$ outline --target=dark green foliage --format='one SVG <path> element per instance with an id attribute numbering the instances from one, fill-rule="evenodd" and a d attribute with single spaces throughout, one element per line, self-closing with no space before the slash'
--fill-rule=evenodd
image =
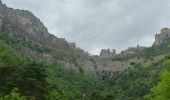
<path id="1" fill-rule="evenodd" d="M 135 62 L 130 62 L 130 65 L 133 65 L 131 66 L 135 65 Z"/>
<path id="2" fill-rule="evenodd" d="M 162 61 L 157 62 L 147 67 L 136 63 L 135 61 L 130 63 L 132 67 L 122 72 L 118 73 L 111 77 L 106 77 L 102 80 L 97 80 L 90 77 L 81 73 L 76 72 L 70 69 L 66 69 L 59 65 L 50 65 L 43 62 L 39 62 L 38 60 L 31 60 L 30 56 L 24 52 L 23 48 L 30 49 L 39 53 L 49 53 L 53 54 L 55 59 L 67 59 L 67 56 L 71 60 L 76 64 L 78 58 L 63 51 L 53 48 L 47 46 L 40 43 L 36 43 L 32 41 L 22 38 L 16 38 L 4 33 L 0 33 L 0 98 L 4 100 L 8 99 L 25 100 L 29 99 L 44 100 L 144 100 L 143 96 L 149 94 L 150 88 L 157 84 L 159 80 L 158 76 L 160 72 Z M 167 43 L 161 45 L 152 47 L 142 51 L 137 56 L 146 58 L 146 60 L 153 59 L 157 55 L 164 54 L 168 54 L 169 48 L 167 48 Z M 152 92 L 158 94 L 160 91 L 164 93 L 168 91 L 162 86 L 169 84 L 167 80 L 169 76 L 169 69 L 170 61 L 167 61 L 165 65 L 167 70 L 162 72 L 161 78 L 161 82 L 156 86 L 152 90 Z M 119 58 L 119 57 L 113 59 L 113 61 L 122 61 L 132 58 L 130 57 Z M 83 72 L 83 69 L 80 68 L 80 71 Z M 168 55 L 165 59 L 169 59 Z M 94 61 L 91 62 L 95 65 Z M 163 84 L 162 81 L 166 81 Z M 15 88 L 17 86 L 18 90 Z M 165 87 L 168 89 L 170 87 Z"/>
<path id="3" fill-rule="evenodd" d="M 21 65 L 23 66 L 15 72 L 16 74 L 14 75 L 15 79 L 16 88 L 17 87 L 18 87 L 23 95 L 33 97 L 39 98 L 43 99 L 44 97 L 47 93 L 46 91 L 48 91 L 48 83 L 47 83 L 45 78 L 46 78 L 45 70 L 44 65 L 40 64 L 42 63 L 38 63 L 34 61 L 33 62 L 29 62 L 28 64 Z"/>
<path id="4" fill-rule="evenodd" d="M 7 45 L 0 43 L 0 94 L 3 94 L 8 92 L 12 89 L 12 85 L 14 84 L 12 80 L 13 80 L 12 75 L 13 77 L 13 72 L 16 70 L 19 60 L 16 56 L 15 53 L 10 50 L 9 49 L 7 46 Z"/>
<path id="5" fill-rule="evenodd" d="M 51 52 L 50 48 L 47 46 L 40 43 L 36 43 L 32 41 L 25 38 L 17 38 L 6 33 L 4 33 L 0 32 L 0 39 L 3 43 L 7 44 L 16 49 L 20 51 L 20 53 L 23 47 L 30 48 L 30 49 L 41 53 L 46 52 Z"/>
<path id="6" fill-rule="evenodd" d="M 26 97 L 21 95 L 19 92 L 17 88 L 15 88 L 11 91 L 10 95 L 7 95 L 3 97 L 0 97 L 0 100 L 27 100 L 27 98 Z"/>
<path id="7" fill-rule="evenodd" d="M 0 68 L 0 95 L 7 95 L 14 87 L 18 87 L 22 94 L 36 98 L 43 98 L 47 93 L 48 89 L 47 87 L 48 85 L 45 78 L 46 78 L 44 66 L 40 63 L 38 63 L 34 61 L 30 61 L 20 60 L 21 59 L 17 57 L 15 53 L 10 50 L 6 45 L 1 43 L 0 46 L 0 65 L 1 63 Z"/>
<path id="8" fill-rule="evenodd" d="M 18 60 L 15 54 L 16 53 L 14 53 L 10 50 L 8 49 L 7 45 L 4 45 L 4 44 L 0 42 L 0 67 L 4 67 L 8 65 L 9 66 L 15 66 L 13 65 L 17 64 L 17 60 Z"/>
<path id="9" fill-rule="evenodd" d="M 11 36 L 6 33 L 0 32 L 0 40 L 7 44 L 9 44 L 9 45 L 17 43 L 17 39 Z"/>
<path id="10" fill-rule="evenodd" d="M 170 48 L 168 46 L 170 43 L 170 41 L 166 41 L 166 42 L 159 45 L 157 45 L 150 47 L 146 49 L 142 52 L 141 53 L 140 57 L 141 56 L 142 56 L 146 58 L 150 58 L 158 55 L 165 54 L 169 54 Z"/>
<path id="11" fill-rule="evenodd" d="M 103 80 L 103 82 L 97 85 L 99 86 L 95 89 L 99 91 L 95 91 L 91 94 L 91 98 L 98 98 L 96 97 L 102 98 L 104 98 L 100 100 L 142 100 L 144 95 L 148 94 L 151 87 L 155 84 L 156 84 L 159 79 L 157 78 L 159 74 L 159 67 L 158 65 L 153 67 L 147 67 L 145 68 L 140 65 L 133 67 L 126 70 L 122 73 L 118 74 L 115 76 L 111 78 L 106 78 L 108 79 Z M 101 99 L 97 99 L 95 100 L 99 100 Z"/>
<path id="12" fill-rule="evenodd" d="M 60 67 L 56 67 L 52 66 L 50 68 L 49 66 L 47 73 L 48 73 L 48 77 L 47 79 L 49 83 L 50 83 L 52 87 L 52 91 L 53 91 L 62 98 L 68 100 L 79 100 L 83 98 L 83 94 L 86 94 L 86 99 L 89 93 L 93 88 L 95 83 L 95 80 L 93 80 L 87 76 L 83 75 L 84 74 L 77 73 L 71 70 Z M 48 94 L 51 95 L 51 93 Z"/>
<path id="13" fill-rule="evenodd" d="M 145 96 L 146 99 L 151 100 L 169 100 L 170 98 L 170 66 L 169 68 L 170 64 L 170 60 L 166 60 L 164 63 L 164 66 L 160 74 L 160 82 L 155 86 L 151 89 L 151 93 Z"/>
<path id="14" fill-rule="evenodd" d="M 15 53 L 11 51 L 9 47 L 3 43 L 1 43 L 0 46 L 0 60 L 1 58 L 0 65 L 1 63 L 0 72 L 0 81 L 1 79 L 0 86 L 0 96 L 4 96 L 9 94 L 12 89 L 16 87 L 20 90 L 20 93 L 28 98 L 32 98 L 40 100 L 47 98 L 48 98 L 56 100 L 57 97 L 59 100 L 64 99 L 66 100 L 71 99 L 78 99 L 78 100 L 83 98 L 83 94 L 88 94 L 88 93 L 92 88 L 95 82 L 90 78 L 89 77 L 79 73 L 69 70 L 67 70 L 61 67 L 55 65 L 51 66 L 41 63 L 36 62 L 29 59 L 25 59 L 17 57 Z"/>
<path id="15" fill-rule="evenodd" d="M 102 92 L 100 90 L 96 90 L 91 93 L 91 98 L 89 99 L 94 100 L 103 100 L 104 99 L 102 95 Z"/>

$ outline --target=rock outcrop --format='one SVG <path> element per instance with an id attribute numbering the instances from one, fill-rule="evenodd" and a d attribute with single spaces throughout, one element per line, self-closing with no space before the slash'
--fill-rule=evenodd
<path id="1" fill-rule="evenodd" d="M 8 33 L 13 36 L 21 40 L 23 40 L 30 43 L 29 45 L 36 47 L 38 43 L 39 44 L 43 45 L 43 47 L 47 48 L 52 51 L 46 52 L 39 52 L 27 46 L 25 47 L 21 47 L 19 53 L 21 53 L 21 55 L 26 55 L 26 53 L 30 57 L 34 59 L 38 59 L 40 61 L 50 63 L 50 64 L 57 63 L 64 65 L 65 68 L 70 68 L 73 70 L 82 72 L 86 74 L 91 75 L 96 77 L 97 75 L 101 76 L 106 75 L 113 75 L 113 73 L 120 71 L 126 68 L 128 64 L 128 63 L 117 61 L 112 61 L 112 60 L 116 55 L 116 50 L 105 49 L 101 50 L 100 56 L 89 56 L 91 55 L 78 47 L 77 48 L 75 43 L 68 43 L 65 39 L 59 38 L 49 33 L 47 29 L 41 21 L 30 12 L 26 10 L 22 10 L 10 8 L 3 4 L 2 4 L 1 0 L 0 1 L 0 31 L 3 32 Z"/>
<path id="2" fill-rule="evenodd" d="M 29 43 L 29 45 L 23 46 L 20 47 L 18 52 L 22 55 L 28 55 L 28 57 L 52 64 L 62 64 L 65 68 L 69 68 L 77 72 L 82 72 L 89 75 L 96 77 L 101 76 L 113 75 L 118 72 L 120 72 L 127 68 L 132 66 L 136 60 L 132 61 L 123 58 L 125 58 L 131 56 L 135 58 L 135 55 L 142 51 L 146 49 L 145 47 L 141 47 L 139 46 L 135 47 L 131 47 L 126 50 L 121 52 L 120 54 L 116 54 L 116 50 L 105 49 L 101 49 L 100 56 L 92 56 L 87 52 L 86 52 L 78 47 L 77 48 L 75 43 L 68 43 L 65 39 L 59 38 L 49 33 L 47 29 L 41 21 L 30 12 L 26 10 L 22 10 L 10 8 L 3 4 L 2 4 L 1 0 L 0 1 L 0 32 L 4 32 L 15 37 L 20 40 L 24 40 L 25 41 L 21 44 L 28 43 Z M 154 44 L 156 45 L 160 44 L 166 40 L 170 38 L 170 29 L 165 28 L 161 30 L 161 34 L 157 34 L 155 37 L 156 39 Z M 47 49 L 46 52 L 44 52 L 40 50 L 41 52 L 38 51 L 29 47 L 31 45 L 34 49 L 38 46 Z"/>
<path id="3" fill-rule="evenodd" d="M 65 39 L 59 38 L 49 33 L 47 29 L 41 21 L 30 12 L 26 10 L 22 10 L 10 8 L 8 7 L 4 4 L 2 4 L 1 0 L 0 1 L 0 32 L 4 32 L 17 38 L 17 39 L 26 41 L 33 47 L 37 46 L 37 44 L 39 44 L 43 46 L 41 47 L 46 47 L 51 51 L 45 52 L 39 52 L 27 46 L 25 47 L 21 47 L 19 53 L 22 55 L 27 55 L 32 58 L 40 61 L 45 62 L 52 64 L 57 63 L 64 65 L 65 68 L 69 68 L 74 70 L 76 71 L 80 71 L 86 73 L 86 74 L 95 75 L 96 71 L 94 65 L 88 52 L 84 52 L 83 50 L 78 47 L 77 48 L 75 43 L 68 43 Z"/>
<path id="4" fill-rule="evenodd" d="M 166 28 L 165 28 L 161 29 L 161 30 L 160 34 L 156 34 L 155 36 L 155 40 L 154 45 L 159 45 L 165 42 L 170 39 L 170 29 Z"/>
<path id="5" fill-rule="evenodd" d="M 63 39 L 58 38 L 55 36 L 49 33 L 47 29 L 41 21 L 30 12 L 26 10 L 21 10 L 17 9 L 9 8 L 5 5 L 0 2 L 0 30 L 15 36 L 25 38 L 31 39 L 31 40 L 45 44 L 50 46 L 64 50 L 70 51 L 69 44 Z"/>
<path id="6" fill-rule="evenodd" d="M 146 49 L 146 47 L 142 47 L 138 45 L 136 46 L 138 47 L 130 47 L 126 50 L 122 51 L 119 55 L 118 53 L 118 56 L 123 57 L 133 56 L 134 55 L 139 53 L 140 52 L 141 52 Z"/>
<path id="7" fill-rule="evenodd" d="M 109 49 L 102 49 L 100 53 L 100 56 L 103 58 L 107 58 L 114 57 L 116 54 L 116 50 L 114 48 L 112 51 Z"/>

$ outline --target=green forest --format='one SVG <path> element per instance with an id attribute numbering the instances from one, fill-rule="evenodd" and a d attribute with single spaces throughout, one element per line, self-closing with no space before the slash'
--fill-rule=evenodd
<path id="1" fill-rule="evenodd" d="M 12 47 L 13 46 L 19 43 L 17 39 L 13 37 L 7 35 L 1 32 L 0 40 L 1 38 L 0 45 L 0 100 L 169 100 L 170 96 L 170 57 L 168 56 L 156 63 L 153 63 L 151 66 L 145 67 L 141 64 L 135 64 L 134 66 L 127 69 L 122 72 L 117 74 L 112 77 L 108 77 L 101 79 L 97 79 L 84 74 L 79 72 L 75 72 L 74 70 L 64 68 L 61 64 L 47 64 L 31 58 L 19 55 L 16 52 Z M 43 50 L 45 51 L 44 47 L 40 47 L 36 50 Z M 168 48 L 168 43 L 164 47 Z"/>

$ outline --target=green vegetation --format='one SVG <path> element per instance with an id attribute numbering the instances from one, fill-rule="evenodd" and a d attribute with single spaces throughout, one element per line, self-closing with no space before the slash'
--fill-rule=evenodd
<path id="1" fill-rule="evenodd" d="M 10 95 L 7 95 L 3 97 L 0 97 L 0 100 L 26 100 L 26 97 L 22 96 L 21 95 L 18 91 L 18 90 L 19 89 L 15 88 L 11 91 Z"/>
<path id="2" fill-rule="evenodd" d="M 169 68 L 170 64 L 170 60 L 166 60 L 164 63 L 164 66 L 160 74 L 160 82 L 151 89 L 151 93 L 145 96 L 146 99 L 151 100 L 169 100 L 170 98 L 170 77 L 169 79 L 170 75 L 170 66 Z"/>
<path id="3" fill-rule="evenodd" d="M 12 66 L 17 64 L 17 60 L 13 60 L 16 59 L 16 55 L 11 51 L 7 48 L 7 46 L 2 44 L 1 42 L 0 45 L 0 67 L 4 67 L 8 65 L 8 66 Z"/>
<path id="4" fill-rule="evenodd" d="M 3 99 L 7 99 L 9 98 L 13 100 L 23 100 L 32 99 L 41 100 L 47 98 L 45 99 L 56 100 L 57 98 L 60 100 L 72 100 L 70 99 L 78 100 L 83 98 L 83 94 L 84 94 L 88 95 L 89 91 L 94 87 L 95 81 L 89 77 L 79 73 L 77 73 L 71 70 L 67 69 L 67 70 L 61 66 L 59 65 L 49 65 L 45 64 L 35 61 L 29 59 L 17 57 L 15 53 L 5 44 L 1 42 L 0 47 L 0 77 L 0 81 L 1 79 L 0 86 L 0 96 L 3 96 L 2 100 Z M 11 93 L 9 92 L 14 89 Z M 17 98 L 18 99 L 13 99 L 13 98 Z"/>
<path id="5" fill-rule="evenodd" d="M 138 65 L 133 68 L 130 68 L 125 71 L 124 72 L 117 75 L 111 78 L 108 78 L 102 81 L 102 83 L 100 83 L 97 89 L 99 90 L 94 92 L 91 97 L 96 96 L 94 97 L 99 96 L 98 99 L 93 99 L 96 100 L 132 100 L 140 100 L 144 99 L 143 96 L 149 93 L 150 88 L 159 80 L 155 77 L 157 77 L 159 72 L 158 73 L 159 68 L 157 67 L 149 67 L 145 68 L 139 65 Z M 154 71 L 151 71 L 152 70 Z"/>
<path id="6" fill-rule="evenodd" d="M 146 58 L 149 58 L 164 54 L 169 54 L 170 49 L 168 45 L 170 44 L 170 41 L 165 41 L 167 42 L 163 43 L 160 45 L 153 46 L 146 49 L 142 52 L 140 56 L 142 56 Z"/>
<path id="7" fill-rule="evenodd" d="M 122 72 L 118 73 L 111 77 L 107 77 L 100 79 L 94 79 L 88 76 L 70 69 L 66 69 L 61 65 L 58 64 L 52 65 L 33 59 L 29 56 L 25 56 L 24 52 L 22 52 L 22 48 L 28 47 L 40 53 L 53 52 L 52 48 L 43 45 L 39 43 L 34 43 L 30 41 L 23 39 L 17 39 L 4 33 L 0 33 L 0 94 L 0 100 L 146 100 L 144 99 L 153 100 L 168 100 L 170 92 L 170 79 L 169 81 L 170 73 L 170 67 L 169 69 L 170 64 L 169 55 L 160 61 L 153 63 L 147 67 L 142 65 L 135 62 L 130 63 L 133 67 L 128 68 Z M 147 57 L 148 54 L 153 57 L 160 54 L 167 53 L 169 49 L 165 46 L 161 47 L 156 50 L 152 48 L 146 48 L 149 50 L 144 51 L 140 54 L 144 53 L 143 57 Z M 64 57 L 64 54 L 58 55 L 56 53 L 56 57 L 60 57 L 60 56 Z M 165 47 L 165 51 L 160 49 Z M 21 52 L 22 56 L 17 52 Z M 151 54 L 148 52 L 154 52 Z M 123 60 L 122 58 L 118 60 Z"/>
<path id="8" fill-rule="evenodd" d="M 95 81 L 90 78 L 89 77 L 79 73 L 77 73 L 71 70 L 67 70 L 61 67 L 57 67 L 51 66 L 52 67 L 48 67 L 47 72 L 48 76 L 47 79 L 50 84 L 51 84 L 52 88 L 52 92 L 58 95 L 62 98 L 68 100 L 79 100 L 83 98 L 83 94 L 89 95 L 89 93 L 92 89 L 94 87 Z M 53 95 L 51 92 L 48 94 Z"/>
<path id="9" fill-rule="evenodd" d="M 23 95 L 28 96 L 36 97 L 41 98 L 43 97 L 43 94 L 45 94 L 48 88 L 45 88 L 48 86 L 46 80 L 45 70 L 42 64 L 35 61 L 28 60 L 22 60 L 16 56 L 16 54 L 9 49 L 5 44 L 0 44 L 0 59 L 3 59 L 1 60 L 0 69 L 0 81 L 1 79 L 0 86 L 0 95 L 7 95 L 12 89 L 16 87 L 21 91 Z"/>

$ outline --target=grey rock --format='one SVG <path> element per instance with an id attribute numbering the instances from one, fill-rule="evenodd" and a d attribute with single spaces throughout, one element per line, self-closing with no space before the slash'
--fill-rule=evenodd
<path id="1" fill-rule="evenodd" d="M 27 38 L 34 41 L 42 43 L 48 45 L 52 47 L 59 48 L 66 51 L 71 51 L 70 47 L 69 46 L 68 42 L 63 39 L 58 38 L 55 36 L 49 33 L 47 29 L 41 21 L 30 12 L 26 10 L 21 10 L 17 9 L 9 8 L 5 5 L 1 3 L 0 4 L 0 27 L 1 31 L 3 31 L 12 35 L 23 38 Z"/>
<path id="2" fill-rule="evenodd" d="M 124 57 L 128 57 L 138 54 L 140 52 L 141 52 L 147 48 L 148 47 L 145 47 L 137 45 L 137 47 L 129 47 L 127 50 L 121 51 L 121 53 L 116 56 L 118 56 L 122 58 Z"/>
<path id="3" fill-rule="evenodd" d="M 6 5 L 2 4 L 1 0 L 0 1 L 0 31 L 3 31 L 10 34 L 11 35 L 15 36 L 20 39 L 23 39 L 28 42 L 33 42 L 33 44 L 37 43 L 42 44 L 48 47 L 52 50 L 53 53 L 45 52 L 47 53 L 38 52 L 35 50 L 30 49 L 29 47 L 25 47 L 21 48 L 23 55 L 25 55 L 24 53 L 28 54 L 30 56 L 35 59 L 37 59 L 43 62 L 50 63 L 50 64 L 55 63 L 55 61 L 60 64 L 64 65 L 65 68 L 69 68 L 75 70 L 76 72 L 80 71 L 92 76 L 101 75 L 101 76 L 106 75 L 114 75 L 113 73 L 121 71 L 127 68 L 128 68 L 129 64 L 123 61 L 112 61 L 113 58 L 117 56 L 116 51 L 117 50 L 103 49 L 101 51 L 100 56 L 92 56 L 87 52 L 86 52 L 78 47 L 77 48 L 75 43 L 68 43 L 65 39 L 59 38 L 49 33 L 47 29 L 41 21 L 30 12 L 26 10 L 22 10 L 9 8 Z M 120 55 L 124 56 L 127 55 L 134 54 L 138 51 L 143 49 L 143 47 L 137 46 L 138 47 L 130 48 L 122 52 Z M 163 34 L 169 34 L 169 29 L 164 29 L 160 32 Z M 162 36 L 158 36 L 162 38 L 166 38 Z"/>
<path id="4" fill-rule="evenodd" d="M 161 29 L 161 32 L 160 33 L 155 35 L 155 41 L 153 45 L 159 45 L 165 42 L 170 39 L 170 29 L 166 28 Z"/>
<path id="5" fill-rule="evenodd" d="M 103 58 L 108 58 L 112 57 L 116 55 L 116 50 L 113 49 L 111 53 L 110 49 L 102 49 L 100 53 L 100 56 Z"/>
<path id="6" fill-rule="evenodd" d="M 76 44 L 73 42 L 74 43 L 69 43 L 70 48 L 76 49 L 74 48 L 76 48 Z"/>

